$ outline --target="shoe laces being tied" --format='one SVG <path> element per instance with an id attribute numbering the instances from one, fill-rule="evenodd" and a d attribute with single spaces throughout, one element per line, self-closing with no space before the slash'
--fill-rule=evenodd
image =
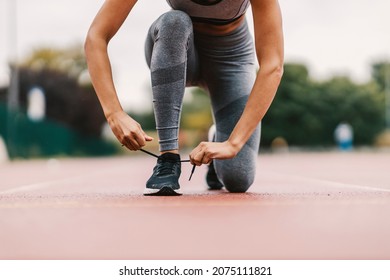
<path id="1" fill-rule="evenodd" d="M 158 158 L 158 164 L 156 165 L 157 171 L 156 169 L 157 174 L 162 175 L 174 174 L 174 169 L 175 163 L 180 162 L 190 162 L 190 160 L 180 160 L 179 156 L 178 159 L 162 157 L 162 155 L 158 156 L 150 152 L 143 149 L 139 150 L 143 152 L 154 157 Z M 196 165 L 193 165 L 189 179 L 189 181 L 190 181 L 195 170 Z"/>
<path id="2" fill-rule="evenodd" d="M 158 159 L 156 167 L 156 175 L 167 175 L 174 174 L 175 166 L 178 163 L 182 161 L 178 160 L 177 160 L 170 158 L 159 156 Z"/>

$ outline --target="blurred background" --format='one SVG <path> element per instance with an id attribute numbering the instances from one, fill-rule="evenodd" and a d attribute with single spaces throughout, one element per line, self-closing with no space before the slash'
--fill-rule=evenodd
<path id="1" fill-rule="evenodd" d="M 284 22 L 286 63 L 284 76 L 275 100 L 263 121 L 261 151 L 314 150 L 336 150 L 381 149 L 390 147 L 390 38 L 387 34 L 390 23 L 390 2 L 383 0 L 294 0 L 280 0 Z M 115 140 L 108 127 L 90 81 L 83 51 L 83 43 L 90 24 L 104 1 L 70 0 L 66 1 L 46 0 L 0 0 L 0 162 L 15 159 L 40 158 L 66 156 L 96 156 L 117 155 L 126 153 Z M 111 43 L 109 50 L 118 94 L 124 108 L 135 119 L 142 124 L 143 128 L 153 134 L 155 129 L 151 98 L 150 78 L 144 58 L 143 46 L 146 33 L 150 25 L 160 14 L 169 9 L 165 0 L 139 0 L 125 23 Z M 203 91 L 197 88 L 189 88 L 186 93 L 181 125 L 180 147 L 190 149 L 204 139 L 212 122 L 208 97 Z M 149 149 L 157 149 L 157 140 L 149 145 Z M 251 10 L 247 14 L 248 21 L 252 23 Z"/>

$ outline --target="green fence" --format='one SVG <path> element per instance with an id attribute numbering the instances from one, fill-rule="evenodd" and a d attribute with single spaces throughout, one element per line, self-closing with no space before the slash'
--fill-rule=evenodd
<path id="1" fill-rule="evenodd" d="M 24 113 L 18 112 L 7 112 L 6 104 L 0 104 L 0 134 L 3 138 L 7 146 L 8 152 L 11 158 L 28 158 L 39 157 L 62 156 L 104 156 L 114 154 L 118 152 L 117 146 L 112 143 L 109 143 L 99 138 L 85 136 L 68 128 L 64 125 L 49 120 L 45 120 L 37 122 L 31 121 Z"/>

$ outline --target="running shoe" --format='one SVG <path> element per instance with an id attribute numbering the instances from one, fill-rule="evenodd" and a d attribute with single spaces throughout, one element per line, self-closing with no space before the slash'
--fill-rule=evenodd
<path id="1" fill-rule="evenodd" d="M 180 186 L 178 181 L 181 173 L 181 168 L 180 155 L 171 153 L 164 153 L 158 157 L 156 166 L 154 167 L 152 176 L 149 179 L 146 184 L 144 195 L 151 196 L 176 196 L 183 194 L 179 192 Z"/>
<path id="2" fill-rule="evenodd" d="M 216 174 L 213 161 L 212 160 L 208 167 L 208 171 L 206 175 L 206 181 L 209 188 L 209 190 L 220 190 L 222 189 L 224 185 L 221 183 Z"/>
<path id="3" fill-rule="evenodd" d="M 216 173 L 213 162 L 212 160 L 208 167 L 208 171 L 206 175 L 206 181 L 209 188 L 209 190 L 221 190 L 223 187 L 223 185 L 219 180 Z M 208 140 L 209 142 L 213 142 L 215 141 L 216 127 L 214 123 L 210 128 L 208 134 Z"/>

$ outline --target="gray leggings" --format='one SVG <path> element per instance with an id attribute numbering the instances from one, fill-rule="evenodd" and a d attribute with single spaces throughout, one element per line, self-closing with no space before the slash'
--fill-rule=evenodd
<path id="1" fill-rule="evenodd" d="M 161 151 L 178 149 L 178 133 L 182 103 L 184 92 L 186 86 L 201 86 L 210 94 L 214 119 L 216 127 L 215 142 L 222 142 L 228 139 L 243 111 L 256 77 L 255 58 L 252 38 L 248 30 L 246 21 L 238 28 L 225 36 L 216 36 L 194 33 L 191 19 L 186 13 L 179 11 L 169 11 L 158 18 L 150 27 L 146 41 L 145 50 L 146 59 L 151 71 L 154 110 Z M 257 157 L 260 139 L 260 124 L 249 140 L 235 158 L 227 160 L 215 160 L 214 165 L 218 177 L 227 189 L 232 192 L 245 192 L 254 181 Z"/>

